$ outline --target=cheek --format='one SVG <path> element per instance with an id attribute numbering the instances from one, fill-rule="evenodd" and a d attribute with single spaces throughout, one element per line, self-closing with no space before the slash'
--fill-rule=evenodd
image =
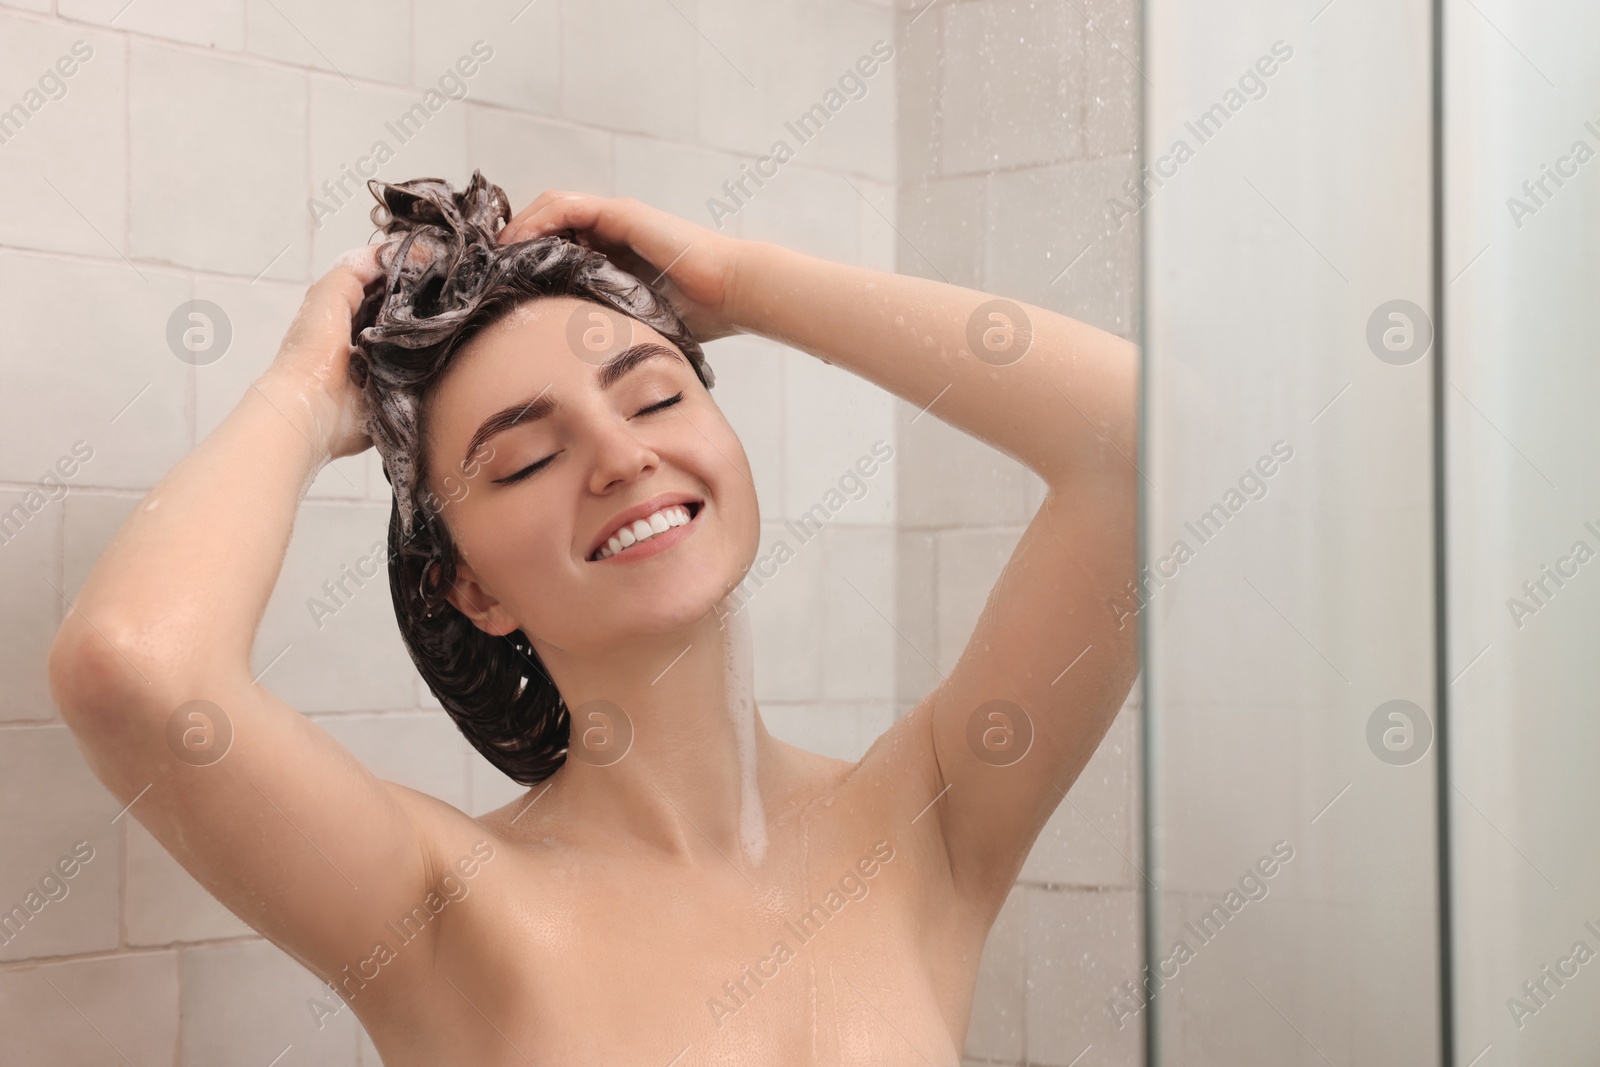
<path id="1" fill-rule="evenodd" d="M 760 549 L 761 529 L 760 506 L 756 490 L 748 478 L 750 473 L 746 465 L 740 473 L 729 471 L 719 488 L 719 501 L 725 526 L 727 550 L 732 557 L 733 571 L 728 576 L 737 582 L 754 562 Z"/>
<path id="2" fill-rule="evenodd" d="M 500 600 L 517 601 L 520 589 L 548 584 L 554 570 L 562 566 L 570 550 L 570 542 L 549 518 L 549 509 L 541 509 L 530 499 L 519 499 L 521 494 L 507 493 L 492 501 L 463 502 L 452 528 L 460 555 Z"/>
<path id="3" fill-rule="evenodd" d="M 709 446 L 702 449 L 703 469 L 709 472 L 707 479 L 717 496 L 723 515 L 741 548 L 749 546 L 752 558 L 759 538 L 760 510 L 749 462 L 739 437 L 725 420 L 718 418 L 698 441 Z"/>

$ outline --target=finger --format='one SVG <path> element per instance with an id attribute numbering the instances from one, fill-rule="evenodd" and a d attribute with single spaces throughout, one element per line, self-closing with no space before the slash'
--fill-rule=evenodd
<path id="1" fill-rule="evenodd" d="M 707 235 L 692 223 L 631 198 L 611 199 L 580 195 L 557 198 L 523 221 L 520 240 L 529 240 L 569 227 L 600 241 L 629 250 L 659 271 L 665 270 L 690 251 L 695 241 Z"/>
<path id="2" fill-rule="evenodd" d="M 540 212 L 555 200 L 567 198 L 580 197 L 584 195 L 562 190 L 547 190 L 542 193 L 528 206 L 514 215 L 502 229 L 497 237 L 500 243 L 524 239 L 515 235 L 525 229 L 526 221 Z"/>
<path id="3" fill-rule="evenodd" d="M 347 250 L 336 258 L 329 272 L 330 274 L 342 268 L 353 274 L 363 286 L 381 276 L 384 272 L 377 255 L 381 245 L 369 244 Z"/>
<path id="4" fill-rule="evenodd" d="M 525 217 L 547 203 L 555 197 L 573 195 L 570 191 L 547 189 L 541 193 L 538 197 L 520 212 L 516 212 L 508 222 L 514 222 Z"/>
<path id="5" fill-rule="evenodd" d="M 588 230 L 597 224 L 601 211 L 602 198 L 581 194 L 547 192 L 501 231 L 498 239 L 501 244 L 536 239 L 565 228 Z"/>
<path id="6" fill-rule="evenodd" d="M 366 286 L 373 281 L 384 276 L 384 271 L 378 260 L 379 245 L 367 245 L 348 250 L 336 258 L 331 268 L 311 286 L 306 298 L 307 302 L 324 303 L 347 310 L 347 315 L 352 318 L 362 303 Z"/>

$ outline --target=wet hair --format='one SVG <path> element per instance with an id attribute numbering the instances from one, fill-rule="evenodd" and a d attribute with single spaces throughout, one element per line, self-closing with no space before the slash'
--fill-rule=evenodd
<path id="1" fill-rule="evenodd" d="M 444 598 L 457 576 L 457 549 L 441 514 L 447 503 L 464 498 L 473 486 L 449 473 L 439 480 L 447 499 L 441 502 L 428 487 L 426 402 L 463 344 L 522 304 L 544 297 L 568 296 L 588 300 L 650 326 L 681 350 L 707 389 L 715 379 L 700 347 L 663 293 L 617 266 L 602 253 L 577 243 L 572 230 L 505 246 L 494 237 L 511 217 L 506 194 L 475 170 L 465 189 L 458 192 L 441 179 L 424 178 L 390 184 L 371 179 L 367 187 L 378 201 L 370 216 L 385 236 L 377 257 L 385 275 L 369 284 L 352 327 L 351 378 L 364 394 L 366 425 L 393 491 L 387 543 L 391 595 L 403 641 L 422 678 L 468 740 L 484 757 L 521 785 L 534 785 L 552 775 L 566 759 L 570 720 L 568 708 L 522 630 L 501 636 L 485 633 Z"/>

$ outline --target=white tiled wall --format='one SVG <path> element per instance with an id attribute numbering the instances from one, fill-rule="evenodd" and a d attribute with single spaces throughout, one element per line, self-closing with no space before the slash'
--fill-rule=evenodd
<path id="1" fill-rule="evenodd" d="M 706 201 L 776 139 L 879 39 L 895 43 L 897 57 L 724 226 L 835 259 L 938 277 L 1049 305 L 1128 335 L 1133 327 L 1133 244 L 1111 242 L 1052 283 L 1080 246 L 1073 213 L 1122 179 L 1134 144 L 1128 68 L 1074 8 L 952 0 L 929 12 L 911 3 L 783 0 L 759 7 L 722 0 L 414 0 L 410 2 L 36 0 L 0 4 L 0 108 L 8 107 L 80 39 L 94 54 L 0 151 L 0 428 L 0 511 L 21 505 L 26 520 L 1 542 L 0 902 L 16 898 L 80 839 L 97 855 L 0 955 L 0 1031 L 21 1062 L 88 1063 L 104 1051 L 87 1018 L 136 1063 L 268 1063 L 289 1042 L 319 1065 L 377 1064 L 354 1019 L 301 1035 L 311 977 L 209 897 L 96 782 L 50 703 L 42 666 L 49 638 L 104 545 L 139 497 L 223 417 L 273 355 L 308 283 L 372 231 L 366 190 L 338 203 L 323 190 L 383 140 L 394 153 L 377 177 L 464 180 L 478 166 L 520 206 L 551 186 L 637 197 L 708 224 Z M 896 459 L 752 596 L 759 702 L 774 734 L 821 752 L 854 757 L 933 684 L 926 656 L 947 666 L 1042 493 L 1031 474 L 838 367 L 744 336 L 708 345 L 720 401 L 748 451 L 762 508 L 763 554 L 879 439 L 896 444 Z M 466 746 L 408 663 L 381 578 L 318 628 L 304 602 L 383 534 L 389 489 L 370 453 L 333 463 L 310 489 L 254 654 L 264 682 L 339 738 L 376 772 L 479 813 L 521 792 Z M 1109 971 L 1133 973 L 1138 905 L 1135 723 L 1126 713 L 1044 834 L 989 945 L 968 1051 L 976 1060 L 1063 1064 L 1094 1040 L 1097 1063 L 1132 1062 L 1127 1036 L 1095 1037 L 1094 998 Z M 169 314 L 192 297 L 222 305 L 234 330 L 228 354 L 201 368 L 175 359 L 164 341 Z M 481 38 L 495 53 L 403 144 L 390 128 Z M 95 449 L 63 499 L 30 498 L 42 473 L 80 439 Z M 1126 0 L 1076 4 L 1127 51 L 1135 37 Z M 335 210 L 314 223 L 312 197 Z"/>
<path id="2" fill-rule="evenodd" d="M 1102 205 L 1135 170 L 1138 7 L 1127 0 L 1041 5 L 1015 0 L 960 0 L 903 20 L 900 58 L 898 269 L 1051 308 L 1131 339 L 1137 324 L 1137 230 L 1110 230 Z M 1118 1023 L 1103 1004 L 1120 982 L 1140 976 L 1141 852 L 1137 688 L 1088 766 L 1039 837 L 986 946 L 964 1061 L 971 1064 L 1134 1064 L 1142 1062 L 1142 1033 L 1137 1021 Z M 927 691 L 958 657 L 996 578 L 1042 499 L 1043 483 L 1027 469 L 932 417 L 896 401 L 899 629 L 897 701 L 906 708 Z"/>

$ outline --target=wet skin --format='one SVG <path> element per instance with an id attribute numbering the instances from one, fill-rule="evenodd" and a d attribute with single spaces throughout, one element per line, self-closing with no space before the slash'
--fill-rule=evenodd
<path id="1" fill-rule="evenodd" d="M 517 800 L 476 820 L 424 795 L 391 787 L 421 828 L 436 870 L 456 872 L 457 883 L 415 941 L 401 942 L 399 925 L 375 932 L 395 953 L 342 972 L 342 989 L 390 1064 L 545 1062 L 730 1063 L 954 1063 L 963 1040 L 988 914 L 955 897 L 934 818 L 921 818 L 938 791 L 924 712 L 900 721 L 858 765 L 814 755 L 773 739 L 755 717 L 755 746 L 739 750 L 729 707 L 750 699 L 749 620 L 724 594 L 742 578 L 757 545 L 757 505 L 740 442 L 683 359 L 642 362 L 609 389 L 596 387 L 596 365 L 569 352 L 567 324 L 591 306 L 564 297 L 531 303 L 465 348 L 432 399 L 431 469 L 467 450 L 480 419 L 520 397 L 556 398 L 558 411 L 490 438 L 480 470 L 444 513 L 465 561 L 452 600 L 492 634 L 521 624 L 583 726 L 589 699 L 622 708 L 631 736 L 624 754 L 585 751 L 587 728 L 561 770 Z M 693 524 L 662 551 L 594 563 L 587 554 L 624 506 L 667 491 L 691 493 L 700 503 Z M 736 831 L 744 797 L 735 786 L 753 760 L 765 846 L 756 856 Z M 637 323 L 631 343 L 671 343 Z M 508 478 L 554 456 L 517 483 Z M 680 395 L 672 408 L 636 414 Z"/>
<path id="2" fill-rule="evenodd" d="M 1123 340 L 1030 304 L 1027 358 L 985 359 L 969 338 L 998 330 L 988 294 L 731 239 L 635 202 L 547 192 L 505 229 L 521 240 L 569 226 L 631 249 L 670 278 L 705 336 L 755 333 L 835 363 L 1017 459 L 1041 478 L 1047 492 L 990 593 L 962 654 L 856 764 L 809 754 L 770 737 L 756 709 L 748 613 L 728 606 L 757 552 L 761 517 L 740 439 L 680 354 L 642 360 L 610 384 L 566 343 L 575 301 L 537 300 L 469 342 L 430 398 L 429 472 L 466 462 L 475 429 L 493 411 L 542 396 L 557 407 L 488 440 L 464 495 L 434 488 L 462 556 L 450 603 L 489 635 L 523 630 L 575 717 L 574 743 L 588 756 L 592 701 L 623 709 L 632 736 L 623 758 L 574 758 L 514 802 L 475 819 L 443 801 L 377 777 L 321 727 L 257 683 L 250 652 L 305 490 L 325 461 L 365 449 L 347 373 L 351 316 L 376 271 L 366 251 L 313 284 L 275 362 L 226 418 L 136 506 L 87 578 L 50 651 L 50 682 L 59 708 L 97 778 L 211 894 L 308 969 L 343 990 L 390 1067 L 448 1064 L 954 1064 L 964 1041 L 982 943 L 1038 834 L 1096 748 L 1134 680 L 1137 629 L 1108 609 L 1135 579 L 1137 353 Z M 647 552 L 595 562 L 589 553 L 624 511 L 665 494 L 698 500 L 695 518 Z M 173 715 L 196 699 L 208 700 L 233 731 L 224 759 L 200 762 L 171 742 Z M 995 705 L 1030 738 L 1023 754 L 999 761 L 988 747 Z M 330 991 L 308 1020 L 339 1007 Z"/>
<path id="3" fill-rule="evenodd" d="M 418 793 L 409 799 L 428 824 L 440 857 L 472 857 L 474 845 L 488 840 L 494 857 L 480 864 L 420 940 L 406 945 L 350 1001 L 390 1065 L 562 1063 L 805 1064 L 955 1064 L 965 1037 L 978 963 L 992 914 L 956 896 L 933 821 L 916 817 L 935 795 L 912 719 L 902 719 L 858 765 L 816 756 L 775 741 L 763 784 L 769 846 L 759 868 L 703 842 L 686 855 L 672 855 L 594 831 L 564 793 L 559 771 L 550 785 L 475 820 Z"/>

